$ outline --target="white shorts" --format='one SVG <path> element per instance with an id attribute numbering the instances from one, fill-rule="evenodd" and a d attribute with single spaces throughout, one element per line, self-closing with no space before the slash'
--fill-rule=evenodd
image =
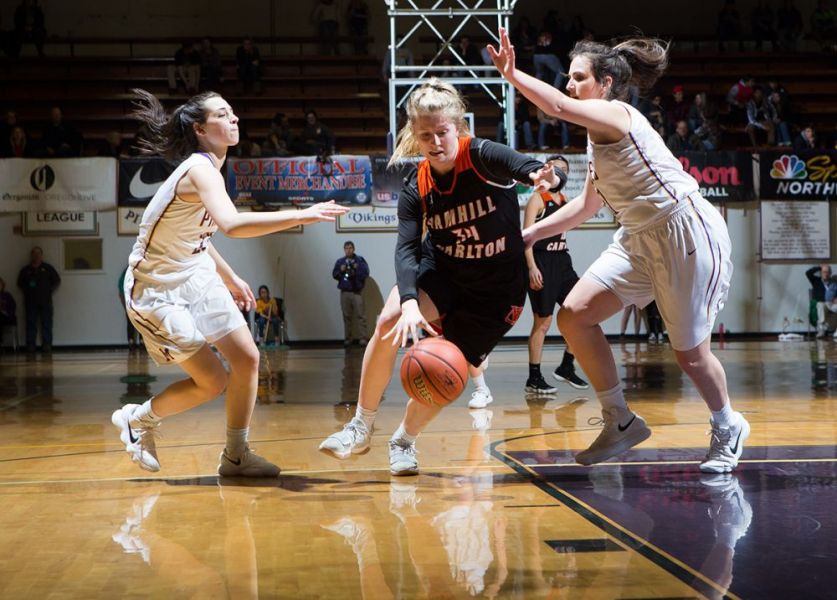
<path id="1" fill-rule="evenodd" d="M 133 280 L 130 270 L 126 276 L 126 308 L 130 320 L 141 334 L 149 354 L 156 364 L 177 364 L 191 357 L 207 343 L 213 343 L 235 330 L 246 325 L 244 318 L 234 301 L 231 294 L 216 272 L 199 271 L 185 282 L 174 287 L 170 287 Z"/>
<path id="2" fill-rule="evenodd" d="M 726 225 L 719 211 L 696 193 L 666 219 L 638 232 L 629 233 L 621 227 L 614 236 L 614 240 L 583 276 L 593 280 L 614 293 L 626 305 L 634 304 L 642 308 L 655 299 L 665 324 L 674 350 L 685 351 L 696 347 L 710 335 L 717 315 L 726 301 L 732 273 L 731 245 Z"/>

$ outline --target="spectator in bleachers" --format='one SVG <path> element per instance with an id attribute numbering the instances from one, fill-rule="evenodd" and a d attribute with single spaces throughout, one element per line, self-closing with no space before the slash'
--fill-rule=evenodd
<path id="1" fill-rule="evenodd" d="M 673 133 L 668 138 L 666 144 L 669 149 L 674 153 L 679 153 L 697 149 L 690 139 L 688 124 L 685 120 L 681 120 L 676 123 Z"/>
<path id="2" fill-rule="evenodd" d="M 699 142 L 702 150 L 709 151 L 720 149 L 722 144 L 722 131 L 718 121 L 718 110 L 716 106 L 711 104 L 707 104 L 703 112 L 703 120 L 700 126 L 694 132 L 694 136 Z"/>
<path id="3" fill-rule="evenodd" d="M 514 44 L 518 60 L 522 60 L 527 63 L 531 62 L 537 40 L 537 31 L 526 16 L 521 16 L 516 25 L 512 30 L 510 34 L 512 43 Z"/>
<path id="4" fill-rule="evenodd" d="M 764 41 L 771 41 L 771 47 L 775 52 L 777 45 L 777 35 L 774 23 L 774 15 L 772 10 L 765 0 L 758 0 L 751 13 L 751 27 L 756 49 L 761 51 Z"/>
<path id="5" fill-rule="evenodd" d="M 317 113 L 313 110 L 309 110 L 305 116 L 306 123 L 300 135 L 300 150 L 303 155 L 315 155 L 324 159 L 335 153 L 336 140 L 333 132 L 325 125 L 319 121 Z"/>
<path id="6" fill-rule="evenodd" d="M 350 35 L 360 38 L 369 36 L 369 23 L 370 13 L 368 4 L 363 0 L 349 0 L 347 11 L 347 16 L 348 28 Z M 368 43 L 364 40 L 357 39 L 354 43 L 355 54 L 364 55 L 368 55 Z"/>
<path id="7" fill-rule="evenodd" d="M 537 118 L 539 123 L 538 136 L 538 146 L 540 150 L 546 150 L 551 146 L 547 142 L 548 140 L 547 135 L 551 133 L 560 135 L 560 144 L 562 149 L 569 147 L 569 131 L 567 123 L 558 118 L 547 115 L 539 108 L 537 108 Z"/>
<path id="8" fill-rule="evenodd" d="M 534 148 L 535 142 L 531 125 L 531 117 L 528 102 L 523 98 L 521 94 L 515 94 L 514 98 L 515 106 L 515 144 L 513 145 L 506 141 L 505 120 L 505 112 L 500 112 L 500 121 L 498 121 L 495 141 L 499 143 L 505 143 L 517 150 L 520 146 L 521 136 L 525 147 L 528 151 Z"/>
<path id="9" fill-rule="evenodd" d="M 269 157 L 284 157 L 291 156 L 293 153 L 285 140 L 273 131 L 269 131 L 261 148 L 262 156 Z"/>
<path id="10" fill-rule="evenodd" d="M 684 88 L 682 84 L 673 85 L 672 92 L 672 99 L 668 106 L 666 113 L 667 124 L 666 122 L 667 131 L 674 131 L 678 122 L 682 120 L 686 120 L 688 116 L 690 105 L 685 99 L 684 94 Z"/>
<path id="11" fill-rule="evenodd" d="M 472 43 L 471 38 L 466 35 L 460 37 L 457 49 L 458 54 L 462 57 L 467 65 L 484 65 L 483 60 L 480 54 L 480 50 L 476 45 Z"/>
<path id="12" fill-rule="evenodd" d="M 557 49 L 553 42 L 552 32 L 544 30 L 539 33 L 533 57 L 536 78 L 551 84 L 554 88 L 561 89 L 564 77 L 564 69 L 560 60 L 557 54 Z"/>
<path id="13" fill-rule="evenodd" d="M 243 39 L 241 46 L 237 47 L 236 56 L 238 90 L 240 94 L 252 89 L 253 93 L 260 94 L 262 90 L 261 77 L 261 64 L 260 53 L 258 47 L 254 45 L 250 36 Z"/>
<path id="14" fill-rule="evenodd" d="M 22 0 L 14 12 L 14 24 L 13 39 L 10 45 L 11 55 L 18 56 L 23 43 L 34 43 L 39 57 L 44 57 L 43 47 L 46 37 L 45 21 L 43 11 L 36 0 Z"/>
<path id="15" fill-rule="evenodd" d="M 801 14 L 794 4 L 793 0 L 783 0 L 782 6 L 777 9 L 777 27 L 779 42 L 783 49 L 788 50 L 795 51 L 804 34 L 804 28 Z"/>
<path id="16" fill-rule="evenodd" d="M 726 51 L 725 42 L 730 41 L 737 41 L 739 50 L 743 50 L 743 45 L 740 15 L 735 5 L 735 0 L 725 0 L 724 4 L 718 14 L 717 21 L 718 48 L 720 52 Z"/>
<path id="17" fill-rule="evenodd" d="M 835 38 L 837 35 L 837 29 L 835 26 L 835 13 L 828 5 L 827 0 L 818 0 L 816 8 L 811 15 L 810 20 L 812 37 L 818 42 L 823 50 L 828 50 L 833 49 Z"/>
<path id="18" fill-rule="evenodd" d="M 231 148 L 231 154 L 240 158 L 252 158 L 261 156 L 261 147 L 255 141 L 250 138 L 246 127 L 243 123 L 239 122 L 239 143 L 233 148 Z"/>
<path id="19" fill-rule="evenodd" d="M 755 81 L 753 77 L 749 75 L 745 75 L 736 83 L 731 87 L 726 96 L 726 101 L 735 120 L 739 120 L 746 112 L 747 105 L 753 94 L 753 88 Z"/>
<path id="20" fill-rule="evenodd" d="M 280 332 L 280 327 L 285 318 L 283 306 L 283 299 L 278 297 L 271 297 L 269 289 L 266 285 L 261 285 L 258 290 L 255 309 L 256 339 L 268 345 L 276 345 L 281 341 Z M 273 344 L 268 344 L 267 340 L 269 336 L 268 324 L 272 333 Z"/>
<path id="21" fill-rule="evenodd" d="M 320 53 L 323 55 L 338 55 L 339 51 L 337 38 L 339 31 L 339 7 L 336 0 L 317 0 L 312 13 L 312 20 L 317 26 L 318 35 L 320 39 Z"/>
<path id="22" fill-rule="evenodd" d="M 795 152 L 801 152 L 814 150 L 818 147 L 816 134 L 812 125 L 809 124 L 803 127 L 793 144 L 793 148 Z"/>
<path id="23" fill-rule="evenodd" d="M 811 296 L 811 302 L 816 303 L 817 321 L 817 337 L 824 337 L 826 333 L 828 325 L 828 319 L 827 312 L 833 313 L 837 313 L 837 282 L 832 277 L 832 270 L 829 264 L 824 263 L 810 268 L 806 271 L 806 275 L 812 287 Z M 837 337 L 837 330 L 835 330 L 835 337 Z"/>
<path id="24" fill-rule="evenodd" d="M 264 156 L 289 156 L 294 151 L 295 145 L 295 138 L 289 124 L 287 116 L 283 113 L 276 113 L 271 122 L 269 131 L 262 149 Z"/>
<path id="25" fill-rule="evenodd" d="M 758 87 L 753 90 L 753 94 L 747 105 L 747 123 L 745 130 L 753 147 L 758 146 L 757 136 L 757 132 L 762 131 L 766 133 L 766 142 L 768 146 L 773 146 L 775 142 L 775 131 L 778 118 L 775 110 L 772 104 L 766 98 L 762 89 Z"/>
<path id="26" fill-rule="evenodd" d="M 776 126 L 776 142 L 778 146 L 791 146 L 791 138 L 790 129 L 788 104 L 783 101 L 782 94 L 778 91 L 770 91 L 768 99 L 770 103 L 773 107 L 777 117 Z"/>
<path id="27" fill-rule="evenodd" d="M 81 156 L 82 142 L 82 134 L 71 125 L 65 122 L 61 108 L 55 105 L 51 110 L 51 119 L 49 124 L 44 128 L 41 140 L 45 156 L 49 158 L 58 157 L 76 157 Z"/>
<path id="28" fill-rule="evenodd" d="M 201 82 L 203 90 L 214 90 L 218 88 L 222 80 L 222 62 L 220 52 L 214 46 L 209 38 L 203 38 L 200 50 L 200 64 Z"/>
<path id="29" fill-rule="evenodd" d="M 198 92 L 201 75 L 201 56 L 199 48 L 194 42 L 188 41 L 184 41 L 179 49 L 175 52 L 173 64 L 167 66 L 167 75 L 169 92 L 170 96 L 176 94 L 178 86 L 178 81 L 183 83 L 186 93 L 190 95 Z"/>
<path id="30" fill-rule="evenodd" d="M 395 66 L 410 66 L 414 65 L 414 56 L 412 51 L 406 43 L 402 44 L 403 36 L 398 36 L 396 40 L 395 61 Z M 390 73 L 391 55 L 390 48 L 388 47 L 382 62 L 382 78 L 385 83 L 388 82 Z M 412 77 L 416 74 L 411 73 L 402 74 L 402 76 Z"/>
<path id="31" fill-rule="evenodd" d="M 13 110 L 8 110 L 5 115 L 5 117 L 1 123 L 0 121 L 0 141 L 8 140 L 14 127 L 20 124 L 17 117 L 17 113 Z"/>
<path id="32" fill-rule="evenodd" d="M 640 102 L 640 111 L 648 120 L 651 125 L 662 137 L 666 137 L 666 128 L 665 111 L 662 105 L 662 97 L 659 95 L 654 95 L 650 101 L 645 100 Z"/>
<path id="33" fill-rule="evenodd" d="M 40 154 L 35 145 L 29 142 L 27 136 L 23 127 L 19 125 L 12 128 L 11 132 L 8 137 L 0 139 L 0 158 L 32 158 L 36 157 Z"/>
<path id="34" fill-rule="evenodd" d="M 692 103 L 689 108 L 686 119 L 691 132 L 693 132 L 703 123 L 706 104 L 706 92 L 700 92 L 695 95 Z"/>

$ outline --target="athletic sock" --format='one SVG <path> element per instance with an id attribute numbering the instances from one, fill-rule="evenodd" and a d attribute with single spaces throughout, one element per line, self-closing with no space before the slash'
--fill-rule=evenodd
<path id="1" fill-rule="evenodd" d="M 562 362 L 558 369 L 565 370 L 574 370 L 574 355 L 567 350 L 565 350 L 563 356 Z"/>
<path id="2" fill-rule="evenodd" d="M 621 385 L 619 384 L 610 389 L 603 391 L 597 391 L 596 394 L 601 404 L 603 409 L 612 408 L 616 408 L 622 411 L 630 411 L 625 401 L 623 391 Z"/>
<path id="3" fill-rule="evenodd" d="M 417 436 L 412 436 L 407 433 L 404 426 L 404 423 L 402 422 L 391 438 L 391 441 L 404 441 L 409 444 L 413 444 L 416 442 Z"/>
<path id="4" fill-rule="evenodd" d="M 477 390 L 480 390 L 489 393 L 490 391 L 485 381 L 483 372 L 480 375 L 472 378 Z"/>
<path id="5" fill-rule="evenodd" d="M 731 403 L 727 402 L 720 411 L 711 411 L 712 418 L 712 422 L 720 428 L 729 428 L 734 420 L 734 412 L 731 407 Z"/>
<path id="6" fill-rule="evenodd" d="M 135 409 L 130 419 L 131 424 L 137 424 L 154 425 L 158 423 L 163 419 L 152 410 L 152 402 L 153 398 L 151 398 Z"/>
<path id="7" fill-rule="evenodd" d="M 540 363 L 529 363 L 529 377 L 532 379 L 536 379 L 540 376 L 543 377 L 540 368 Z"/>
<path id="8" fill-rule="evenodd" d="M 249 427 L 239 429 L 227 427 L 226 430 L 226 443 L 225 452 L 228 458 L 238 458 L 242 456 L 247 445 Z"/>
<path id="9" fill-rule="evenodd" d="M 358 404 L 355 417 L 361 420 L 365 425 L 367 429 L 371 432 L 373 428 L 374 423 L 377 413 L 377 409 L 373 410 L 365 409 Z"/>

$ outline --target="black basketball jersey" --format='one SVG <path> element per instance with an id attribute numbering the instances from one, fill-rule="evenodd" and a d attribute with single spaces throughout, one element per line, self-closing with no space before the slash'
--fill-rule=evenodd
<path id="1" fill-rule="evenodd" d="M 541 168 L 543 163 L 504 146 L 484 139 L 463 137 L 459 141 L 459 148 L 454 169 L 442 177 L 434 173 L 426 159 L 405 179 L 398 209 L 399 233 L 396 251 L 396 268 L 398 285 L 402 301 L 417 297 L 416 280 L 422 251 L 420 242 L 422 230 L 426 228 L 426 242 L 432 250 L 434 259 L 440 270 L 462 285 L 479 287 L 480 283 L 493 279 L 492 275 L 507 265 L 519 268 L 524 249 L 520 226 L 520 212 L 514 181 L 530 183 L 529 174 Z"/>
<path id="2" fill-rule="evenodd" d="M 550 237 L 539 240 L 533 244 L 533 250 L 540 252 L 556 252 L 567 251 L 566 234 L 562 233 Z M 561 193 L 558 202 L 554 201 L 552 195 L 548 193 L 541 193 L 540 195 L 543 201 L 543 207 L 536 217 L 535 222 L 537 223 L 553 214 L 567 203 L 565 196 Z"/>

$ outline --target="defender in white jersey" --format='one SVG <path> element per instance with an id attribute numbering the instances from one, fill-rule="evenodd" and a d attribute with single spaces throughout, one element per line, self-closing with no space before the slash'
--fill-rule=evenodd
<path id="1" fill-rule="evenodd" d="M 301 224 L 332 220 L 349 210 L 328 201 L 295 213 L 280 212 L 239 214 L 228 195 L 220 170 L 229 147 L 238 143 L 238 119 L 222 96 L 209 92 L 197 95 L 168 115 L 154 95 L 136 89 L 137 107 L 132 115 L 145 123 L 152 135 L 144 149 L 182 162 L 161 186 L 143 214 L 139 235 L 130 256 L 124 289 L 127 314 L 140 333 L 151 356 L 157 364 L 178 364 L 190 378 L 175 383 L 141 405 L 129 404 L 114 412 L 111 418 L 132 460 L 148 471 L 160 470 L 154 438 L 161 419 L 184 411 L 217 397 L 226 390 L 227 435 L 217 472 L 223 476 L 277 477 L 280 468 L 249 450 L 247 439 L 256 396 L 259 354 L 240 310 L 252 308 L 256 301 L 250 288 L 232 269 L 213 246 L 210 238 L 219 229 L 231 237 L 254 237 L 273 233 Z M 208 345 L 213 344 L 229 363 L 229 374 Z"/>
<path id="2" fill-rule="evenodd" d="M 654 39 L 632 39 L 612 47 L 584 40 L 574 47 L 566 94 L 516 69 L 514 49 L 502 28 L 500 50 L 489 46 L 489 52 L 503 76 L 546 113 L 588 129 L 589 172 L 583 192 L 560 211 L 523 231 L 526 244 L 570 229 L 588 220 L 605 202 L 616 215 L 620 225 L 611 244 L 591 266 L 569 294 L 558 316 L 558 325 L 592 383 L 601 402 L 604 429 L 590 447 L 575 456 L 581 465 L 601 462 L 647 439 L 651 434 L 644 420 L 627 408 L 613 358 L 599 324 L 631 303 L 644 307 L 654 298 L 666 323 L 679 366 L 688 374 L 711 410 L 712 441 L 700 470 L 717 473 L 728 472 L 736 467 L 751 427 L 740 413 L 731 410 L 723 367 L 710 350 L 711 330 L 727 296 L 732 271 L 730 241 L 725 222 L 717 210 L 700 196 L 697 182 L 688 175 L 644 117 L 624 101 L 632 84 L 647 90 L 666 69 L 668 49 Z"/>

